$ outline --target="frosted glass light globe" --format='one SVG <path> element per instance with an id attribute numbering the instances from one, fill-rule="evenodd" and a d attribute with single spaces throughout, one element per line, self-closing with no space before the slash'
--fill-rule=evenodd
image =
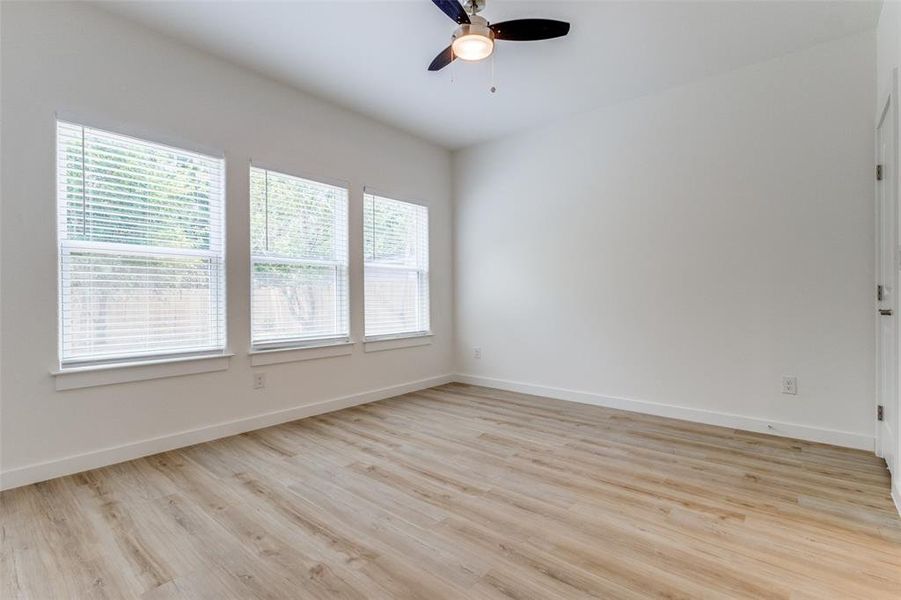
<path id="1" fill-rule="evenodd" d="M 493 40 L 488 37 L 477 34 L 471 33 L 458 37 L 453 41 L 452 46 L 454 55 L 458 58 L 469 61 L 477 61 L 489 57 L 493 51 L 494 44 Z"/>

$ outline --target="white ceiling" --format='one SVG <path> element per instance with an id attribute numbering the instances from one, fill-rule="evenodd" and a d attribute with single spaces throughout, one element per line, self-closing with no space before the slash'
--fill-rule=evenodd
<path id="1" fill-rule="evenodd" d="M 555 18 L 573 23 L 569 37 L 541 42 L 498 42 L 494 63 L 497 92 L 491 95 L 491 60 L 475 63 L 456 62 L 438 74 L 425 69 L 435 55 L 448 44 L 455 25 L 428 0 L 282 2 L 182 2 L 140 1 L 100 3 L 104 8 L 335 103 L 384 121 L 450 148 L 457 148 L 519 130 L 569 114 L 629 99 L 875 27 L 881 2 L 758 1 L 754 2 L 634 2 L 490 0 L 482 15 L 492 22 L 525 17 Z"/>

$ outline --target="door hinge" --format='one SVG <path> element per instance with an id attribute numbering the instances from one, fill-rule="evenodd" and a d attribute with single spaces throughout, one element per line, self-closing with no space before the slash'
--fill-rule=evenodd
<path id="1" fill-rule="evenodd" d="M 880 284 L 878 285 L 877 286 L 877 301 L 882 302 L 884 298 L 884 286 Z"/>
<path id="2" fill-rule="evenodd" d="M 883 405 L 877 405 L 877 421 L 883 421 L 884 419 L 884 409 Z"/>
<path id="3" fill-rule="evenodd" d="M 882 181 L 883 179 L 883 165 L 879 164 L 877 165 L 876 166 L 876 177 L 877 181 Z"/>

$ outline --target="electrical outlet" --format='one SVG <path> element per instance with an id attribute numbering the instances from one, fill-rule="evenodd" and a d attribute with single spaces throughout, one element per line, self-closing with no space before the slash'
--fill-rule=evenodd
<path id="1" fill-rule="evenodd" d="M 253 389 L 263 389 L 265 386 L 265 374 L 261 373 L 255 373 L 253 377 Z"/>
<path id="2" fill-rule="evenodd" d="M 782 394 L 797 395 L 798 393 L 798 381 L 797 377 L 789 377 L 787 376 L 782 378 Z"/>
<path id="3" fill-rule="evenodd" d="M 480 347 L 474 347 L 473 350 L 473 358 L 476 359 L 481 359 L 481 352 L 482 352 Z"/>

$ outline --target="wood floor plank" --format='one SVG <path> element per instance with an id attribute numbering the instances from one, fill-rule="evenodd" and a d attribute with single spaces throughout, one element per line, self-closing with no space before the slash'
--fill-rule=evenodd
<path id="1" fill-rule="evenodd" d="M 4 598 L 131 598 L 161 600 L 205 598 L 415 599 L 728 598 L 900 600 L 901 596 L 901 521 L 891 500 L 885 464 L 871 453 L 461 384 L 452 384 L 0 493 L 0 595 Z"/>

